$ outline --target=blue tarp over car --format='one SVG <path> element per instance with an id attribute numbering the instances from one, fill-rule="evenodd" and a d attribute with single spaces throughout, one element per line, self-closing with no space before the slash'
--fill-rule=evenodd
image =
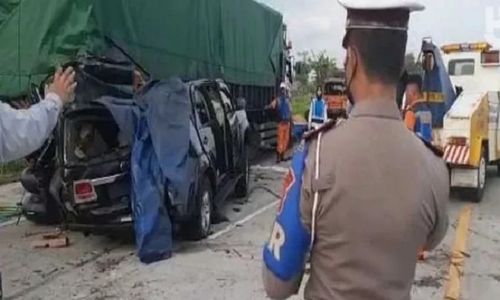
<path id="1" fill-rule="evenodd" d="M 133 104 L 130 100 L 105 97 L 96 100 L 109 109 L 125 137 L 132 141 L 131 173 L 132 179 L 132 206 L 136 239 L 136 244 L 141 261 L 148 263 L 167 258 L 171 255 L 172 247 L 172 227 L 166 204 L 167 194 L 173 198 L 171 202 L 180 201 L 187 201 L 191 184 L 197 172 L 196 160 L 189 153 L 190 145 L 198 141 L 190 139 L 192 128 L 190 116 L 191 108 L 187 86 L 178 79 L 172 79 L 163 81 L 153 81 L 146 85 L 137 96 Z"/>

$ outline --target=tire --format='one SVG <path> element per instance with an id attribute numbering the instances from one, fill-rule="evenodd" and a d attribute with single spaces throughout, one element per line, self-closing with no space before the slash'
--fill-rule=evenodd
<path id="1" fill-rule="evenodd" d="M 487 166 L 485 154 L 484 149 L 481 153 L 480 161 L 479 166 L 477 170 L 478 174 L 478 186 L 475 188 L 471 190 L 472 195 L 471 196 L 471 200 L 476 203 L 480 203 L 482 200 L 483 195 L 486 182 L 486 170 Z"/>
<path id="2" fill-rule="evenodd" d="M 50 199 L 46 200 L 45 205 L 44 203 L 34 204 L 41 209 L 32 210 L 25 206 L 24 203 L 29 198 L 36 197 L 40 198 L 35 195 L 29 194 L 27 193 L 23 199 L 22 212 L 23 216 L 29 221 L 36 224 L 41 225 L 54 225 L 62 223 L 62 213 L 60 209 L 54 201 Z M 37 201 L 43 201 L 41 198 Z"/>
<path id="3" fill-rule="evenodd" d="M 498 161 L 497 164 L 497 176 L 500 176 L 500 161 Z"/>
<path id="4" fill-rule="evenodd" d="M 238 198 L 243 198 L 247 196 L 250 179 L 250 168 L 248 151 L 248 147 L 245 146 L 244 150 L 243 157 L 240 168 L 239 167 L 239 172 L 241 175 L 241 177 L 235 187 L 234 195 Z"/>
<path id="5" fill-rule="evenodd" d="M 214 211 L 213 200 L 213 194 L 209 178 L 205 176 L 200 179 L 200 183 L 198 187 L 197 195 L 195 201 L 195 213 L 190 221 L 185 224 L 184 232 L 187 239 L 191 240 L 196 241 L 206 238 L 210 234 L 211 230 L 211 225 Z"/>

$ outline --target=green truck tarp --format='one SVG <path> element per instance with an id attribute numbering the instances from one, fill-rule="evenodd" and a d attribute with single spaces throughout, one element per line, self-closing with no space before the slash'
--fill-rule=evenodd
<path id="1" fill-rule="evenodd" d="M 281 61 L 284 49 L 284 28 L 282 14 L 252 0 L 44 0 L 0 0 L 0 42 L 0 96 L 16 96 L 27 91 L 31 82 L 37 84 L 51 72 L 55 66 L 75 59 L 78 55 L 87 53 L 102 55 L 110 45 L 107 41 L 111 40 L 120 47 L 155 78 L 164 78 L 175 76 L 192 79 L 201 78 L 222 78 L 233 84 L 260 86 L 274 86 L 281 73 Z"/>

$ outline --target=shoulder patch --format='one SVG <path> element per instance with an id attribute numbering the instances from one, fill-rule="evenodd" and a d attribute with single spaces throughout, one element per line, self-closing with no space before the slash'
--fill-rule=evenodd
<path id="1" fill-rule="evenodd" d="M 309 132 L 304 133 L 303 138 L 305 141 L 309 141 L 315 139 L 318 135 L 319 133 L 326 132 L 341 125 L 345 120 L 340 118 L 336 120 L 330 120 L 325 123 L 316 129 L 308 131 Z"/>
<path id="2" fill-rule="evenodd" d="M 434 155 L 435 155 L 439 157 L 443 157 L 444 153 L 441 149 L 435 146 L 430 142 L 425 139 L 418 134 L 415 134 L 417 138 L 421 140 L 428 149 L 434 153 Z"/>

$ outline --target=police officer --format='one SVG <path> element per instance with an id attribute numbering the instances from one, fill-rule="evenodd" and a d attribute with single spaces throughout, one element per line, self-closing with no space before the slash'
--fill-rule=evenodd
<path id="1" fill-rule="evenodd" d="M 329 124 L 309 136 L 310 140 L 301 145 L 287 177 L 284 196 L 270 237 L 264 248 L 264 262 L 263 275 L 265 290 L 271 299 L 285 299 L 298 292 L 302 278 L 307 253 L 310 254 L 311 270 L 304 294 L 304 299 L 365 300 L 393 300 L 409 299 L 415 272 L 418 251 L 421 247 L 431 250 L 441 242 L 447 230 L 448 222 L 446 205 L 449 198 L 449 185 L 447 169 L 438 152 L 428 146 L 405 126 L 396 103 L 396 89 L 403 69 L 407 38 L 407 30 L 410 12 L 423 9 L 422 5 L 410 0 L 338 0 L 348 10 L 346 34 L 343 44 L 347 52 L 345 65 L 347 89 L 353 107 L 348 120 L 333 127 Z M 306 159 L 302 167 L 299 155 Z"/>

